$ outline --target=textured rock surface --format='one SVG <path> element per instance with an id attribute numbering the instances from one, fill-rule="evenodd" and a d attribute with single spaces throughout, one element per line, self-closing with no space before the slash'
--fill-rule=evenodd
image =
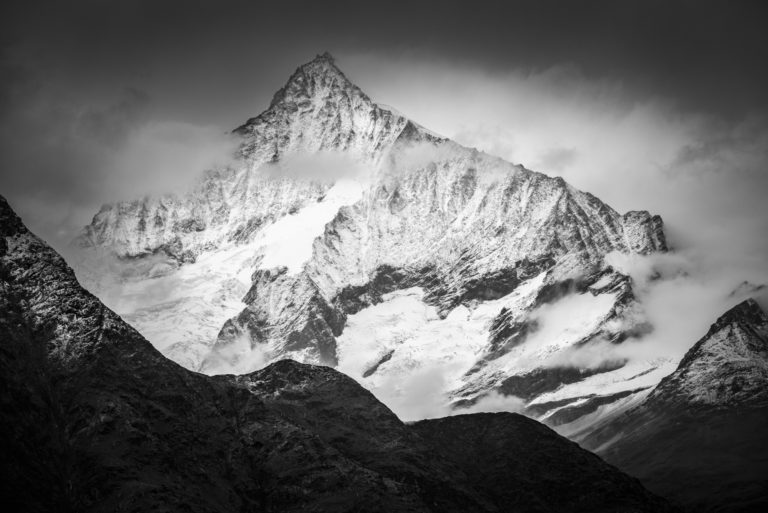
<path id="1" fill-rule="evenodd" d="M 250 375 L 207 377 L 187 370 L 166 359 L 135 331 L 78 284 L 73 273 L 56 253 L 28 231 L 0 197 L 0 442 L 0 499 L 9 511 L 150 511 L 507 511 L 506 498 L 519 491 L 515 504 L 525 511 L 593 511 L 591 504 L 611 504 L 614 511 L 661 511 L 667 504 L 642 488 L 638 483 L 535 422 L 507 416 L 501 433 L 519 433 L 525 442 L 547 446 L 546 464 L 536 464 L 537 453 L 525 453 L 526 464 L 512 463 L 524 449 L 519 436 L 504 442 L 508 452 L 493 455 L 495 464 L 524 473 L 510 482 L 488 481 L 481 488 L 469 473 L 476 469 L 444 450 L 446 435 L 423 425 L 409 428 L 353 380 L 333 370 L 284 360 Z M 572 483 L 582 480 L 581 495 L 558 497 L 519 488 L 538 475 L 576 493 Z M 485 417 L 469 416 L 460 421 L 478 426 L 449 434 L 453 444 L 487 423 Z M 585 474 L 599 476 L 599 483 L 582 479 Z"/>
<path id="2" fill-rule="evenodd" d="M 462 146 L 434 134 L 391 109 L 377 105 L 344 76 L 327 54 L 300 67 L 273 99 L 268 109 L 235 130 L 242 139 L 237 166 L 208 173 L 190 193 L 105 206 L 77 241 L 88 257 L 75 265 L 85 284 L 143 333 L 168 356 L 190 368 L 208 373 L 248 372 L 281 358 L 338 366 L 373 390 L 382 379 L 406 379 L 426 362 L 414 361 L 403 342 L 427 339 L 432 346 L 446 324 L 427 322 L 421 329 L 375 345 L 365 343 L 365 368 L 350 367 L 342 362 L 358 347 L 345 336 L 349 318 L 392 299 L 387 294 L 417 288 L 421 305 L 441 319 L 467 318 L 470 323 L 458 323 L 472 341 L 441 357 L 455 367 L 444 401 L 471 401 L 500 388 L 505 379 L 536 370 L 521 363 L 522 357 L 544 360 L 572 347 L 607 340 L 618 342 L 637 330 L 636 317 L 624 320 L 624 311 L 638 313 L 628 280 L 606 268 L 603 258 L 611 252 L 646 254 L 666 250 L 661 218 L 642 211 L 619 214 L 595 197 L 565 182 Z M 542 307 L 572 295 L 584 296 L 585 311 L 568 331 L 581 334 L 562 345 L 556 340 L 539 340 L 541 347 L 532 347 L 528 335 L 541 329 L 535 320 Z M 364 374 L 387 354 L 375 373 Z M 387 326 L 368 326 L 371 331 L 386 331 Z M 519 293 L 534 282 L 537 290 Z M 290 172 L 301 161 L 302 173 Z M 603 390 L 605 397 L 623 390 Z"/>
<path id="3" fill-rule="evenodd" d="M 755 301 L 747 300 L 735 306 L 716 321 L 705 336 L 688 351 L 676 371 L 661 381 L 642 403 L 586 435 L 581 443 L 602 455 L 610 462 L 641 479 L 650 489 L 676 499 L 693 511 L 763 511 L 768 505 L 768 450 L 764 440 L 768 420 L 768 318 Z"/>

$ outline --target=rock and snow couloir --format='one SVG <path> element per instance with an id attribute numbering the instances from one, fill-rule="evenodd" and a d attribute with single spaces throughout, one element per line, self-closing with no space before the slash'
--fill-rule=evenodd
<path id="1" fill-rule="evenodd" d="M 171 358 L 188 367 L 210 373 L 252 371 L 279 357 L 337 366 L 375 392 L 437 367 L 443 380 L 441 396 L 455 406 L 473 405 L 493 392 L 522 397 L 533 415 L 545 416 L 584 397 L 626 395 L 655 384 L 668 370 L 669 362 L 609 362 L 598 368 L 581 369 L 557 362 L 575 348 L 598 344 L 615 344 L 643 330 L 641 307 L 633 297 L 630 280 L 605 264 L 604 257 L 613 252 L 648 254 L 666 250 L 661 218 L 645 212 L 618 213 L 598 199 L 557 178 L 538 173 L 440 137 L 389 108 L 379 106 L 347 79 L 326 53 L 297 69 L 266 110 L 234 131 L 241 139 L 237 164 L 205 173 L 191 191 L 104 206 L 77 240 L 84 256 L 75 266 L 81 280 Z M 578 314 L 552 325 L 549 320 L 576 310 Z"/>

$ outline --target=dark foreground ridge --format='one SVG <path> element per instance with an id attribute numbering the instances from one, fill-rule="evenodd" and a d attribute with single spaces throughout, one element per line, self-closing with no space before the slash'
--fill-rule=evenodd
<path id="1" fill-rule="evenodd" d="M 208 377 L 188 371 L 161 356 L 143 337 L 79 285 L 70 269 L 53 250 L 26 229 L 4 200 L 0 198 L 0 498 L 7 511 L 105 512 L 366 511 L 420 511 L 653 512 L 670 510 L 666 502 L 645 490 L 639 483 L 536 422 L 514 414 L 468 415 L 406 425 L 355 381 L 331 369 L 282 361 L 249 375 Z"/>

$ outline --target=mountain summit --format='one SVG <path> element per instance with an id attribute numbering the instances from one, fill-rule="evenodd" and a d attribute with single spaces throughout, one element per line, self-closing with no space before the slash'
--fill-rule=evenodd
<path id="1" fill-rule="evenodd" d="M 244 138 L 242 152 L 245 157 L 260 163 L 264 161 L 277 161 L 286 156 L 300 152 L 315 153 L 322 151 L 344 152 L 364 161 L 373 162 L 383 154 L 403 132 L 409 121 L 399 115 L 380 107 L 347 78 L 335 64 L 330 54 L 325 53 L 298 68 L 283 87 L 274 96 L 269 108 L 258 116 L 250 119 L 234 131 Z"/>
<path id="2" fill-rule="evenodd" d="M 620 214 L 589 193 L 581 192 L 558 177 L 550 177 L 442 138 L 392 110 L 377 104 L 345 77 L 328 54 L 324 54 L 298 68 L 265 111 L 236 129 L 240 155 L 237 165 L 206 172 L 191 191 L 104 206 L 77 240 L 84 256 L 75 265 L 82 281 L 152 341 L 162 352 L 187 367 L 209 373 L 249 372 L 281 357 L 335 366 L 375 392 L 424 373 L 437 372 L 444 383 L 440 403 L 468 406 L 498 393 L 522 396 L 546 416 L 550 405 L 581 400 L 585 392 L 581 384 L 595 374 L 615 373 L 588 393 L 612 397 L 639 388 L 631 378 L 641 373 L 653 385 L 669 370 L 663 364 L 615 362 L 592 370 L 551 363 L 570 351 L 592 344 L 619 343 L 643 326 L 629 280 L 605 264 L 608 253 L 647 254 L 666 250 L 662 219 L 642 210 Z M 546 330 L 544 313 L 567 304 L 579 310 L 568 325 Z M 408 394 L 400 389 L 391 405 Z"/>

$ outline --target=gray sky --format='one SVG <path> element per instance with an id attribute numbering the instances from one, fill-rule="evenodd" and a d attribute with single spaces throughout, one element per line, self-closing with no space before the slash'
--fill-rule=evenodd
<path id="1" fill-rule="evenodd" d="M 157 1 L 107 2 L 5 2 L 0 20 L 0 190 L 35 231 L 61 249 L 105 202 L 171 189 L 186 182 L 227 151 L 226 132 L 261 111 L 297 66 L 328 49 L 349 77 L 376 100 L 390 105 L 432 130 L 546 173 L 560 175 L 620 210 L 644 208 L 663 215 L 676 248 L 698 253 L 710 266 L 731 267 L 750 280 L 764 280 L 768 250 L 768 211 L 764 197 L 768 189 L 768 34 L 762 2 L 626 1 L 544 2 L 383 2 L 372 8 L 360 2 L 293 2 L 289 3 Z"/>

